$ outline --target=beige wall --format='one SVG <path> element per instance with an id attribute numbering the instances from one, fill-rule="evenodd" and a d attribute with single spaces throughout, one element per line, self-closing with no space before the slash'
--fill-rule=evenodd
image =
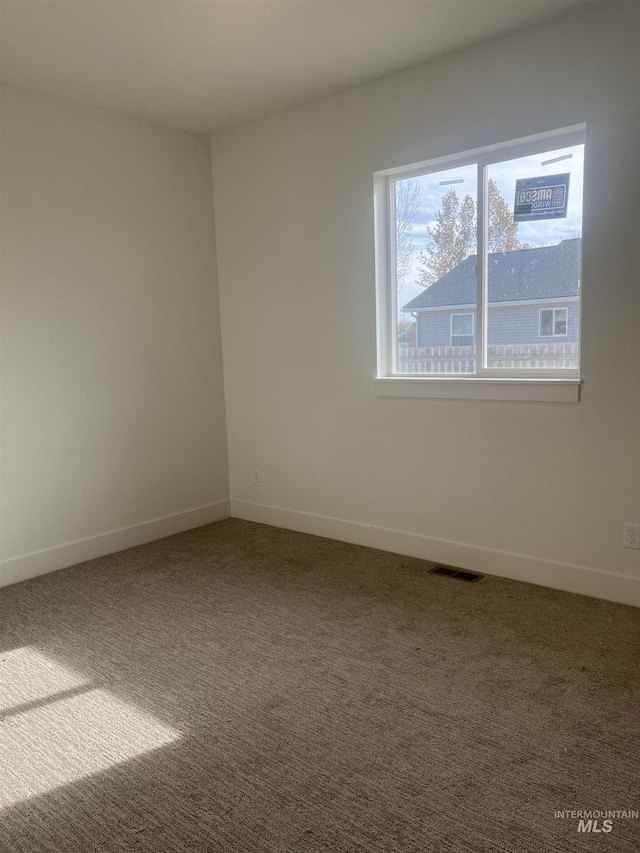
<path id="1" fill-rule="evenodd" d="M 622 548 L 622 523 L 640 520 L 640 303 L 638 242 L 638 5 L 630 2 L 610 4 L 454 55 L 223 135 L 212 142 L 232 504 L 234 514 L 434 557 L 458 559 L 482 568 L 531 580 L 626 600 L 637 595 L 640 553 Z M 574 404 L 484 402 L 381 398 L 374 394 L 375 347 L 372 176 L 375 171 L 583 122 L 587 124 L 582 403 Z M 252 469 L 262 469 L 263 486 L 252 486 Z M 379 536 L 378 527 L 415 535 Z"/>
<path id="2" fill-rule="evenodd" d="M 228 473 L 217 293 L 209 142 L 202 138 L 8 85 L 2 89 L 2 557 L 6 582 L 210 520 L 228 511 Z M 68 550 L 68 544 L 89 537 L 95 545 Z M 24 556 L 44 550 L 46 555 L 35 562 Z M 125 535 L 104 535 L 133 526 Z"/>

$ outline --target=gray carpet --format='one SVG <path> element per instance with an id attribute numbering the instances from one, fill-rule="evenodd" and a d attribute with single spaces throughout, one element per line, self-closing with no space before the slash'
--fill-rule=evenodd
<path id="1" fill-rule="evenodd" d="M 491 577 L 474 584 L 433 576 L 423 561 L 236 520 L 229 520 L 0 590 L 0 850 L 4 853 L 179 853 L 315 853 L 420 853 L 637 851 L 640 820 L 616 819 L 609 834 L 577 832 L 578 819 L 554 817 L 554 810 L 638 809 L 639 676 L 638 669 L 639 612 L 632 608 Z"/>

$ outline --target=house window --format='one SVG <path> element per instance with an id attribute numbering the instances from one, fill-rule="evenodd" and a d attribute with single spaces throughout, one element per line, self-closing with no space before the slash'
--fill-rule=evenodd
<path id="1" fill-rule="evenodd" d="M 452 347 L 472 347 L 474 342 L 473 337 L 473 313 L 465 313 L 463 314 L 451 314 L 451 327 L 450 338 Z"/>
<path id="2" fill-rule="evenodd" d="M 544 309 L 540 310 L 539 325 L 539 333 L 540 337 L 567 336 L 567 308 L 555 308 L 553 309 Z"/>
<path id="3" fill-rule="evenodd" d="M 377 313 L 378 333 L 378 379 L 439 378 L 441 374 L 471 378 L 579 379 L 583 182 L 585 129 L 583 125 L 377 173 L 375 179 Z M 548 306 L 561 301 L 562 307 Z"/>

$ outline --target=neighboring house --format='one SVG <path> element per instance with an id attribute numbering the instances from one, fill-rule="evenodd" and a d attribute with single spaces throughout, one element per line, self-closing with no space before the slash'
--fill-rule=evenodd
<path id="1" fill-rule="evenodd" d="M 553 246 L 527 249 L 489 255 L 488 316 L 488 345 L 514 344 L 578 343 L 581 239 L 570 239 Z M 476 256 L 472 255 L 401 308 L 403 312 L 412 314 L 416 319 L 416 347 L 475 346 L 476 280 Z"/>

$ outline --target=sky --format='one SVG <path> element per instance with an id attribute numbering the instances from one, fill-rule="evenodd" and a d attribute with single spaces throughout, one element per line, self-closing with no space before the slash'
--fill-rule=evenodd
<path id="1" fill-rule="evenodd" d="M 554 245 L 565 239 L 581 238 L 582 228 L 582 218 L 584 145 L 577 145 L 494 164 L 488 167 L 488 179 L 495 180 L 501 193 L 512 210 L 514 205 L 516 179 L 570 173 L 567 217 L 554 219 L 519 223 L 518 235 L 519 240 L 534 245 Z M 411 268 L 398 301 L 399 308 L 424 290 L 417 282 L 419 275 L 419 253 L 427 247 L 427 227 L 435 222 L 435 214 L 439 209 L 444 195 L 451 189 L 455 189 L 460 199 L 469 193 L 475 201 L 477 188 L 476 167 L 472 165 L 453 169 L 447 169 L 412 179 L 418 182 L 420 193 L 420 206 L 417 214 L 414 218 L 413 247 Z M 544 161 L 566 156 L 562 161 L 542 165 Z M 443 181 L 463 182 L 441 185 Z M 401 318 L 410 319 L 409 315 L 400 314 Z"/>

